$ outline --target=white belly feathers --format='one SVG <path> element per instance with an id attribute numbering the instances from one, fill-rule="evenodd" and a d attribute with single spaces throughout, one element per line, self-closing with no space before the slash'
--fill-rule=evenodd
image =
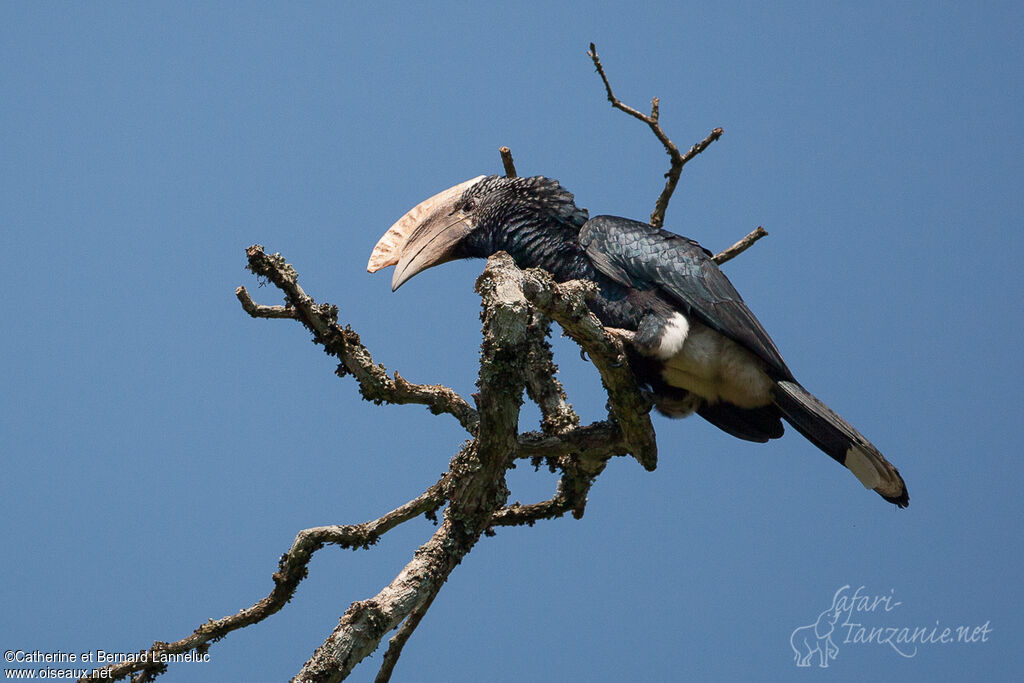
<path id="1" fill-rule="evenodd" d="M 699 395 L 711 402 L 724 400 L 744 408 L 755 408 L 772 403 L 771 389 L 773 382 L 765 372 L 763 362 L 752 353 L 725 336 L 695 320 L 690 320 L 676 312 L 668 322 L 657 347 L 653 350 L 658 357 L 666 361 L 662 376 L 666 382 Z"/>

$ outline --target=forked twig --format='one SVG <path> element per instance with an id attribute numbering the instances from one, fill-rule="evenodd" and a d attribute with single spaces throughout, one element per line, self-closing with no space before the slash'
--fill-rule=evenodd
<path id="1" fill-rule="evenodd" d="M 604 84 L 609 102 L 616 108 L 646 123 L 664 147 L 671 160 L 671 167 L 665 175 L 667 179 L 665 187 L 657 199 L 649 221 L 651 225 L 659 228 L 663 226 L 665 214 L 669 202 L 678 183 L 683 166 L 722 136 L 723 128 L 716 128 L 703 140 L 693 145 L 687 153 L 682 154 L 676 145 L 665 133 L 659 124 L 660 106 L 658 97 L 652 98 L 651 113 L 647 115 L 624 103 L 615 96 L 597 53 L 594 43 L 590 43 L 589 55 Z"/>

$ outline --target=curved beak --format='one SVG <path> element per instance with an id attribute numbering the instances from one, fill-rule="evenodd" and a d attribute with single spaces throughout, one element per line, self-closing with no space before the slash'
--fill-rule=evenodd
<path id="1" fill-rule="evenodd" d="M 453 260 L 456 246 L 473 228 L 467 217 L 455 210 L 455 204 L 467 189 L 485 177 L 479 176 L 437 194 L 414 207 L 395 223 L 378 241 L 368 261 L 367 270 L 372 273 L 391 265 L 396 266 L 392 281 L 393 292 L 419 272 L 436 265 Z"/>

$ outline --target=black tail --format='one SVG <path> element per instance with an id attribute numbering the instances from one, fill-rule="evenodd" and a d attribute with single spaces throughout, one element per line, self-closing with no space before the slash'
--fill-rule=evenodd
<path id="1" fill-rule="evenodd" d="M 824 452 L 851 471 L 866 488 L 873 489 L 886 500 L 902 508 L 908 506 L 909 498 L 906 486 L 897 469 L 861 434 L 826 405 L 795 382 L 780 381 L 775 384 L 775 404 L 780 410 L 786 421 Z"/>

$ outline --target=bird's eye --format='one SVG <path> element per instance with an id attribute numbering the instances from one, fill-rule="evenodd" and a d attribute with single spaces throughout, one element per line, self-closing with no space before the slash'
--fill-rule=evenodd
<path id="1" fill-rule="evenodd" d="M 462 211 L 467 212 L 473 211 L 476 207 L 477 202 L 475 198 L 470 198 L 463 204 Z"/>

